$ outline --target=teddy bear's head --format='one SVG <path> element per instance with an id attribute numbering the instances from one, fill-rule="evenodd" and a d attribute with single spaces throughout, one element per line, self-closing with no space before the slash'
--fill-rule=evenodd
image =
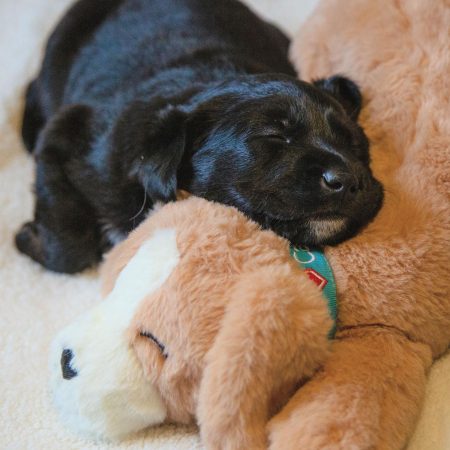
<path id="1" fill-rule="evenodd" d="M 62 331 L 53 343 L 51 361 L 53 396 L 62 416 L 75 430 L 89 437 L 115 439 L 153 424 L 199 422 L 203 434 L 220 438 L 221 433 L 243 440 L 252 435 L 248 430 L 257 430 L 259 442 L 265 441 L 264 426 L 268 417 L 284 403 L 300 380 L 311 375 L 327 354 L 327 334 L 330 324 L 326 305 L 320 293 L 289 255 L 288 243 L 271 232 L 262 230 L 234 209 L 195 198 L 190 198 L 164 207 L 153 215 L 110 253 L 103 268 L 104 300 Z M 232 431 L 219 429 L 233 419 Z"/>
<path id="2" fill-rule="evenodd" d="M 114 438 L 149 425 L 163 422 L 168 417 L 168 407 L 156 385 L 167 356 L 165 347 L 150 330 L 136 328 L 134 317 L 144 302 L 161 287 L 178 263 L 179 257 L 173 230 L 162 230 L 144 242 L 119 274 L 113 288 L 106 299 L 61 332 L 53 344 L 52 354 L 52 385 L 57 406 L 68 423 L 85 434 Z M 139 358 L 144 354 L 149 368 L 145 371 Z M 152 375 L 151 380 L 147 375 L 150 371 Z"/>

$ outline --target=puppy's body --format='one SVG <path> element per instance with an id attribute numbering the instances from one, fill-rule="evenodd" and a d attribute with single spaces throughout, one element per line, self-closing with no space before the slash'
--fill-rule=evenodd
<path id="1" fill-rule="evenodd" d="M 174 200 L 176 188 L 182 188 L 204 197 L 236 206 L 255 220 L 298 243 L 333 243 L 352 235 L 375 214 L 381 204 L 381 191 L 368 170 L 368 142 L 355 121 L 360 105 L 360 95 L 353 83 L 341 78 L 324 81 L 315 86 L 296 81 L 287 57 L 288 39 L 277 29 L 259 19 L 238 1 L 180 0 L 81 0 L 67 13 L 50 38 L 41 72 L 29 88 L 23 127 L 24 143 L 36 155 L 37 167 L 35 220 L 23 227 L 16 240 L 19 249 L 53 271 L 75 272 L 97 262 L 106 248 L 123 238 L 140 223 L 156 201 Z M 313 229 L 318 220 L 322 225 Z"/>
<path id="2" fill-rule="evenodd" d="M 97 0 L 91 1 L 83 0 L 76 3 L 56 29 L 50 39 L 40 75 L 36 83 L 44 120 L 58 112 L 63 105 L 81 103 L 106 111 L 114 117 L 121 113 L 124 106 L 137 99 L 144 101 L 172 100 L 173 104 L 184 103 L 197 92 L 202 91 L 208 86 L 233 78 L 238 74 L 277 72 L 295 76 L 295 72 L 287 59 L 288 39 L 276 28 L 258 19 L 244 6 L 233 0 L 210 2 L 203 0 Z M 109 114 L 106 120 L 111 121 Z"/>

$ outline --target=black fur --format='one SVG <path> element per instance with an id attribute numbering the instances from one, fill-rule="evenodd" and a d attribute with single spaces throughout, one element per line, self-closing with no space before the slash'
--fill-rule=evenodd
<path id="1" fill-rule="evenodd" d="M 355 84 L 340 76 L 309 84 L 298 81 L 287 58 L 288 40 L 278 29 L 260 20 L 236 0 L 80 0 L 72 7 L 50 37 L 40 75 L 28 87 L 22 135 L 26 146 L 33 153 L 37 164 L 35 218 L 16 235 L 17 248 L 49 269 L 64 272 L 76 272 L 96 263 L 107 248 L 124 237 L 143 220 L 155 201 L 174 201 L 177 188 L 239 208 L 254 220 L 299 244 L 314 245 L 333 244 L 352 236 L 374 216 L 382 203 L 382 189 L 369 170 L 368 141 L 356 121 L 361 105 L 361 96 Z"/>

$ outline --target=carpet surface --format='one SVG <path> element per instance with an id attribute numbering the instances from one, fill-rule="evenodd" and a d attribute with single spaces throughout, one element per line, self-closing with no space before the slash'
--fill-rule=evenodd
<path id="1" fill-rule="evenodd" d="M 31 218 L 33 205 L 32 193 L 33 171 L 32 161 L 24 152 L 18 133 L 23 105 L 22 97 L 25 84 L 37 70 L 46 36 L 54 24 L 72 0 L 0 0 L 0 59 L 2 63 L 0 79 L 0 379 L 2 388 L 0 392 L 0 448 L 7 450 L 41 449 L 45 450 L 136 449 L 143 448 L 181 450 L 202 448 L 195 428 L 164 426 L 141 433 L 120 444 L 111 444 L 86 442 L 73 435 L 61 424 L 52 407 L 48 391 L 48 347 L 55 333 L 99 299 L 97 273 L 93 271 L 76 276 L 50 274 L 15 251 L 13 244 L 14 233 L 23 222 Z M 450 450 L 450 356 L 436 363 L 431 371 L 426 400 L 421 419 L 407 450 Z M 262 15 L 277 23 L 290 33 L 294 32 L 312 9 L 317 0 L 247 0 L 249 4 Z"/>

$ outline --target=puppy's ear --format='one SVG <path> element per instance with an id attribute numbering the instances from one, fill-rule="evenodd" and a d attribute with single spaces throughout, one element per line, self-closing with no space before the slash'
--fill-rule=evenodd
<path id="1" fill-rule="evenodd" d="M 158 201 L 167 202 L 176 199 L 177 177 L 177 171 L 182 159 L 185 148 L 185 139 L 186 133 L 185 126 L 187 115 L 175 108 L 169 108 L 155 113 L 155 105 L 139 102 L 135 102 L 125 111 L 119 119 L 114 130 L 113 145 L 116 158 L 122 162 L 124 168 L 130 177 L 135 178 L 140 182 L 153 202 Z"/>
<path id="2" fill-rule="evenodd" d="M 313 82 L 315 86 L 327 92 L 337 99 L 342 105 L 351 118 L 356 121 L 361 110 L 362 104 L 362 96 L 358 87 L 354 82 L 347 78 L 338 75 L 325 79 L 320 79 Z"/>

